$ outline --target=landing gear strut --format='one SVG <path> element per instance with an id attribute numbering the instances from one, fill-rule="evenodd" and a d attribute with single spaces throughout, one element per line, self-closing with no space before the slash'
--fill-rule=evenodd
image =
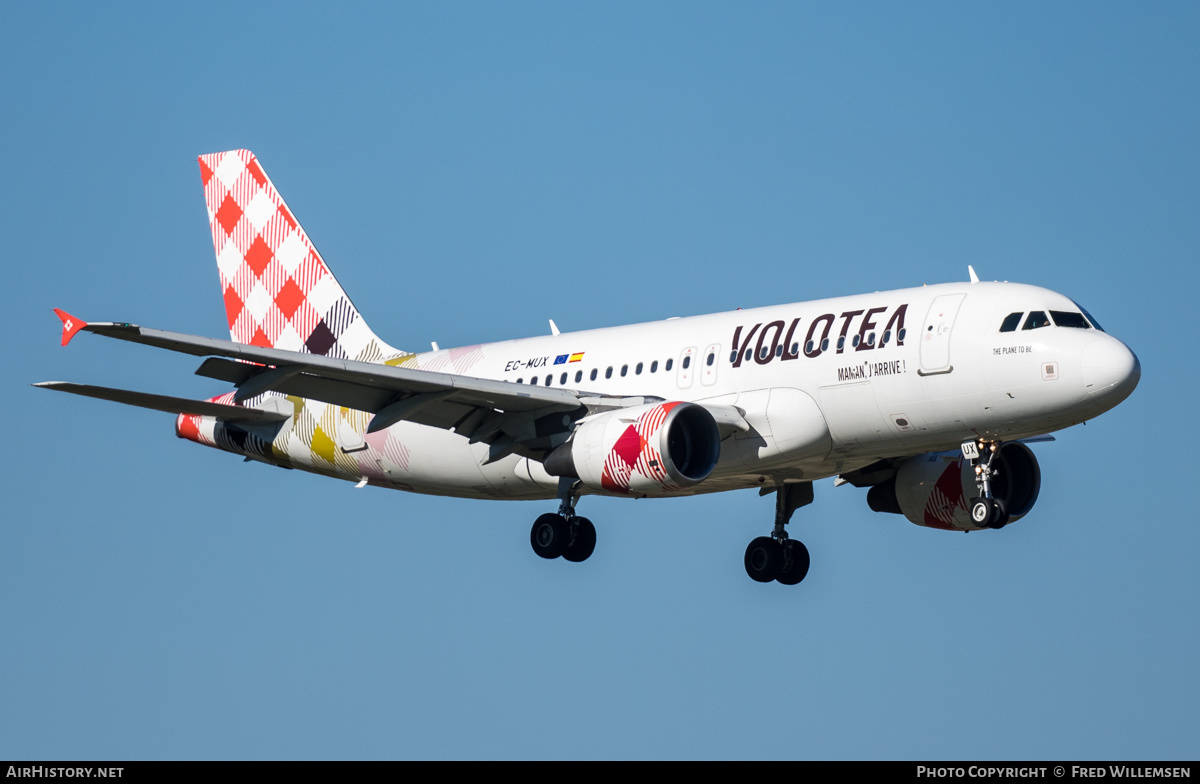
<path id="1" fill-rule="evenodd" d="M 582 484 L 579 480 L 563 477 L 559 481 L 560 512 L 540 515 L 535 521 L 531 530 L 531 545 L 537 555 L 549 559 L 561 557 L 571 562 L 583 562 L 593 553 L 596 542 L 596 531 L 591 521 L 575 514 L 574 507 Z"/>
<path id="2" fill-rule="evenodd" d="M 796 483 L 780 483 L 776 489 L 776 505 L 775 526 L 771 535 L 754 538 L 746 550 L 744 562 L 747 573 L 753 580 L 764 583 L 774 581 L 787 585 L 795 585 L 802 581 L 807 574 L 810 563 L 809 551 L 801 542 L 789 538 L 785 528 L 795 510 L 812 502 L 813 490 L 811 482 Z"/>
<path id="3" fill-rule="evenodd" d="M 970 515 L 975 525 L 997 529 L 1003 528 L 1009 521 L 1009 514 L 1005 500 L 994 496 L 991 483 L 1000 472 L 1000 467 L 996 460 L 1000 453 L 1002 444 L 998 442 L 978 442 L 973 440 L 964 442 L 961 446 L 962 453 L 969 461 L 975 472 L 978 495 L 970 501 Z"/>

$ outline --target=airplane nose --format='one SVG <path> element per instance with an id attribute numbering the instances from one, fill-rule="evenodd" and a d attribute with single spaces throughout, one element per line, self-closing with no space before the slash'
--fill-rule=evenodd
<path id="1" fill-rule="evenodd" d="M 1125 399 L 1137 387 L 1141 372 L 1139 360 L 1127 346 L 1117 339 L 1106 336 L 1085 347 L 1082 357 L 1082 375 L 1088 397 L 1094 400 L 1105 398 L 1104 402 L 1111 407 Z"/>

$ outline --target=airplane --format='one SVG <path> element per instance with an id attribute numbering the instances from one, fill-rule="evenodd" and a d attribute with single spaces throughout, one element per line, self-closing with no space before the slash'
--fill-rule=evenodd
<path id="1" fill-rule="evenodd" d="M 826 478 L 864 488 L 872 511 L 900 514 L 916 525 L 951 531 L 997 530 L 1028 515 L 1040 493 L 1041 471 L 1029 444 L 1106 412 L 1128 397 L 1140 381 L 1140 362 L 1073 299 L 1035 285 L 981 281 L 970 266 L 968 283 L 949 283 L 575 332 L 561 332 L 551 320 L 551 335 L 415 353 L 392 348 L 371 330 L 251 152 L 235 150 L 198 157 L 231 340 L 175 333 L 122 322 L 87 322 L 58 309 L 64 346 L 82 331 L 205 358 L 195 373 L 231 385 L 233 390 L 204 401 L 67 382 L 41 382 L 36 386 L 173 413 L 178 437 L 265 463 L 384 488 L 453 497 L 558 501 L 558 508 L 536 517 L 530 532 L 531 547 L 542 558 L 582 562 L 595 551 L 596 526 L 575 511 L 582 496 L 673 497 L 751 488 L 776 495 L 774 528 L 750 543 L 743 558 L 746 572 L 754 581 L 796 585 L 808 575 L 808 549 L 785 530 L 795 510 L 813 501 L 813 481 Z"/>

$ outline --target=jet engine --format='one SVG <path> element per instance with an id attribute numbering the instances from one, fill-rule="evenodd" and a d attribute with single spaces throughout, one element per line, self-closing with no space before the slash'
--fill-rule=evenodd
<path id="1" fill-rule="evenodd" d="M 918 525 L 948 530 L 979 530 L 985 526 L 975 524 L 969 513 L 971 499 L 979 495 L 972 466 L 958 450 L 912 457 L 900 464 L 894 477 L 870 488 L 867 499 L 873 511 L 902 514 L 910 521 Z M 1036 502 L 1040 489 L 1040 469 L 1032 451 L 1023 442 L 1004 443 L 994 463 L 991 484 L 993 497 L 1004 501 L 1011 523 L 1027 514 Z"/>
<path id="2" fill-rule="evenodd" d="M 554 476 L 578 477 L 589 488 L 624 494 L 656 496 L 667 495 L 703 481 L 716 466 L 720 453 L 720 435 L 713 415 L 702 406 L 694 403 L 671 401 L 604 412 L 580 420 L 569 440 L 549 454 L 544 461 L 545 471 Z"/>

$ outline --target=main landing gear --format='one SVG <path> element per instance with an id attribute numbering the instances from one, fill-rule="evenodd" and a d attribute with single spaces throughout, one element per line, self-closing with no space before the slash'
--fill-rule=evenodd
<path id="1" fill-rule="evenodd" d="M 744 561 L 747 574 L 757 582 L 778 582 L 785 585 L 799 584 L 808 573 L 810 562 L 809 552 L 803 543 L 789 538 L 785 528 L 795 510 L 812 502 L 814 496 L 811 482 L 779 484 L 776 489 L 776 505 L 775 526 L 771 535 L 755 538 L 746 549 Z M 578 563 L 585 560 L 594 552 L 597 532 L 589 519 L 575 514 L 575 505 L 582 482 L 569 478 L 559 478 L 559 493 L 560 505 L 558 513 L 541 514 L 534 522 L 530 536 L 532 548 L 538 556 L 548 559 L 561 558 Z"/>
<path id="2" fill-rule="evenodd" d="M 531 544 L 536 554 L 543 558 L 552 559 L 560 557 L 573 562 L 583 562 L 593 553 L 596 542 L 596 531 L 591 521 L 575 514 L 574 508 L 581 482 L 568 478 L 560 478 L 559 483 L 560 508 L 558 513 L 549 513 L 541 515 L 536 519 L 531 530 Z"/>
<path id="3" fill-rule="evenodd" d="M 961 446 L 962 454 L 970 461 L 975 473 L 978 496 L 970 500 L 970 517 L 977 526 L 999 529 L 1008 524 L 1010 516 L 1004 499 L 995 497 L 992 490 L 992 481 L 1000 474 L 1000 467 L 996 460 L 1000 453 L 1002 443 L 978 441 L 965 441 Z"/>
<path id="4" fill-rule="evenodd" d="M 747 573 L 753 580 L 764 583 L 774 581 L 787 585 L 795 585 L 802 581 L 808 573 L 810 562 L 808 550 L 802 542 L 789 538 L 785 528 L 795 510 L 813 501 L 813 490 L 811 482 L 779 484 L 776 490 L 776 510 L 774 530 L 770 536 L 764 536 L 753 539 L 746 550 L 744 562 Z"/>

